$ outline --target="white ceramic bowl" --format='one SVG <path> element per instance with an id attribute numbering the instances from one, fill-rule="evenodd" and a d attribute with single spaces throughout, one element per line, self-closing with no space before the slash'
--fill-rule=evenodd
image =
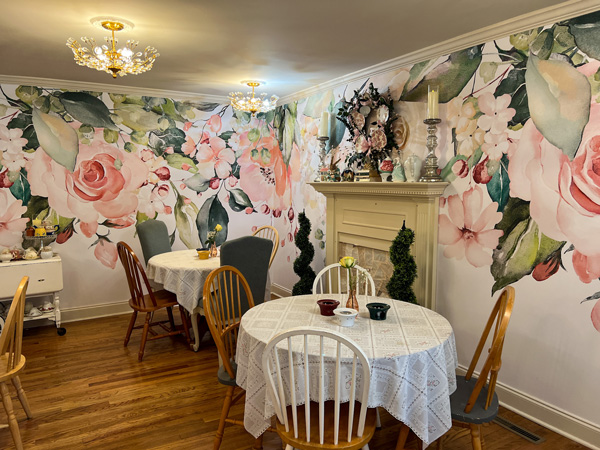
<path id="1" fill-rule="evenodd" d="M 44 251 L 40 253 L 41 258 L 44 259 L 49 259 L 53 257 L 53 252 L 51 251 Z"/>
<path id="2" fill-rule="evenodd" d="M 340 322 L 340 326 L 345 327 L 352 327 L 354 324 L 355 318 L 359 312 L 357 310 L 350 308 L 338 308 L 334 310 L 334 313 L 338 318 Z"/>

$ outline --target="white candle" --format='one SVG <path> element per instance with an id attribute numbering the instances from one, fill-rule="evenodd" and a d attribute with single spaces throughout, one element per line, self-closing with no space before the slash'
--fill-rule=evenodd
<path id="1" fill-rule="evenodd" d="M 329 116 L 330 118 L 329 112 L 325 111 L 323 111 L 321 115 L 321 120 L 319 126 L 318 133 L 319 137 L 324 137 L 329 135 Z"/>
<path id="2" fill-rule="evenodd" d="M 439 117 L 438 105 L 439 95 L 439 87 L 430 85 L 428 88 L 428 102 L 427 119 L 435 119 Z"/>

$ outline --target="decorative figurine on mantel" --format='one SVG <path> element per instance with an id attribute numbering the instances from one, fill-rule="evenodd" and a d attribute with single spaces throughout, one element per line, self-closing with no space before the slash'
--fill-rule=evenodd
<path id="1" fill-rule="evenodd" d="M 435 85 L 428 85 L 428 100 L 427 119 L 423 120 L 427 127 L 427 141 L 426 145 L 429 152 L 425 159 L 424 170 L 424 174 L 420 177 L 419 181 L 424 182 L 439 182 L 443 181 L 438 172 L 437 158 L 435 155 L 435 150 L 437 146 L 437 125 L 442 122 L 439 118 L 438 104 L 439 96 L 439 86 Z"/>
<path id="2" fill-rule="evenodd" d="M 324 182 L 329 181 L 329 168 L 326 163 L 327 152 L 326 151 L 327 142 L 329 139 L 329 124 L 330 116 L 328 111 L 322 111 L 321 119 L 318 130 L 318 139 L 320 148 L 319 159 L 320 157 L 319 168 L 315 182 Z"/>

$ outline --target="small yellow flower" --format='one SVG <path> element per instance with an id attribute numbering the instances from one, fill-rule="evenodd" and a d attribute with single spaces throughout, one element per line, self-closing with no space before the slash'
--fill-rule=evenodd
<path id="1" fill-rule="evenodd" d="M 218 232 L 222 230 L 222 226 L 219 224 L 218 223 L 215 227 L 215 230 Z"/>
<path id="2" fill-rule="evenodd" d="M 343 267 L 349 269 L 355 266 L 356 262 L 355 258 L 347 256 L 340 258 L 339 264 Z"/>

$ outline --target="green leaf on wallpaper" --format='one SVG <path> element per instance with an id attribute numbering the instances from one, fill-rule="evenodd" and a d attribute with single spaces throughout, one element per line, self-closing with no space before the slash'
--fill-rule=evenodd
<path id="1" fill-rule="evenodd" d="M 426 101 L 427 95 L 428 85 L 433 83 L 437 84 L 441 87 L 439 99 L 440 103 L 446 103 L 461 93 L 463 89 L 476 72 L 482 60 L 482 53 L 483 45 L 479 45 L 467 49 L 452 53 L 447 59 L 428 72 L 416 86 L 412 89 L 403 93 L 401 97 L 402 101 Z"/>
<path id="2" fill-rule="evenodd" d="M 21 200 L 23 205 L 27 206 L 31 198 L 31 192 L 30 185 L 27 179 L 27 174 L 23 168 L 19 174 L 17 178 L 9 188 L 11 192 L 16 199 Z"/>
<path id="3" fill-rule="evenodd" d="M 172 147 L 175 152 L 181 153 L 181 148 L 186 140 L 186 135 L 181 129 L 175 128 L 168 128 L 162 131 L 160 130 L 152 131 L 149 136 L 149 147 L 155 151 L 155 153 L 160 154 L 165 151 L 168 147 Z"/>
<path id="4" fill-rule="evenodd" d="M 253 208 L 253 204 L 247 194 L 243 190 L 235 188 L 229 191 L 230 195 L 229 200 L 229 205 L 232 210 L 236 212 L 244 211 L 247 207 Z"/>
<path id="5" fill-rule="evenodd" d="M 91 125 L 95 127 L 108 128 L 114 130 L 118 130 L 118 128 L 113 122 L 110 117 L 110 112 L 106 105 L 98 98 L 86 93 L 80 92 L 64 92 L 58 96 L 65 109 L 73 118 L 82 123 Z"/>
<path id="6" fill-rule="evenodd" d="M 504 210 L 502 219 L 494 228 L 503 230 L 504 234 L 500 237 L 498 246 L 493 253 L 493 262 L 490 269 L 495 281 L 491 292 L 495 292 L 531 273 L 537 264 L 546 260 L 548 256 L 561 247 L 565 243 L 548 238 L 540 231 L 538 225 L 530 218 L 529 203 L 520 199 L 510 198 Z"/>
<path id="7" fill-rule="evenodd" d="M 183 181 L 186 186 L 196 192 L 205 192 L 208 188 L 211 180 L 206 178 L 202 175 L 197 173 Z"/>
<path id="8" fill-rule="evenodd" d="M 27 86 L 21 85 L 16 88 L 15 93 L 19 99 L 26 103 L 30 105 L 40 96 L 41 96 L 43 92 L 41 88 L 34 86 Z"/>
<path id="9" fill-rule="evenodd" d="M 572 160 L 577 152 L 582 136 L 583 130 L 589 119 L 591 96 L 590 84 L 586 77 L 568 63 L 560 60 L 542 60 L 530 54 L 525 77 L 530 114 L 537 128 L 548 141 L 560 149 Z"/>
<path id="10" fill-rule="evenodd" d="M 43 149 L 54 161 L 73 172 L 76 164 L 76 161 L 79 150 L 79 144 L 77 132 L 60 117 L 55 116 L 43 113 L 34 108 L 32 119 L 39 143 Z"/>
<path id="11" fill-rule="evenodd" d="M 531 43 L 529 47 L 530 55 L 534 55 L 538 58 L 542 60 L 547 60 L 551 55 L 554 42 L 554 37 L 552 32 L 548 30 L 543 30 Z"/>
<path id="12" fill-rule="evenodd" d="M 327 111 L 330 104 L 334 99 L 333 92 L 332 90 L 327 90 L 327 91 L 315 94 L 309 97 L 303 111 L 303 115 L 308 116 L 314 119 L 320 118 L 322 112 Z"/>
<path id="13" fill-rule="evenodd" d="M 284 106 L 283 132 L 280 142 L 280 147 L 284 163 L 288 166 L 293 149 L 293 145 L 296 141 L 296 126 L 297 102 L 293 102 Z"/>
<path id="14" fill-rule="evenodd" d="M 165 158 L 169 166 L 177 169 L 189 171 L 187 172 L 194 174 L 198 172 L 198 168 L 193 160 L 190 158 L 180 154 L 175 153 L 171 154 L 166 154 Z M 189 166 L 189 169 L 184 169 L 183 166 L 185 165 Z"/>
<path id="15" fill-rule="evenodd" d="M 331 148 L 335 148 L 339 146 L 343 140 L 346 131 L 346 127 L 344 123 L 337 119 L 337 115 L 339 110 L 343 107 L 343 103 L 344 102 L 340 101 L 334 105 L 333 110 L 333 115 L 336 116 L 331 122 L 330 136 L 330 140 L 328 142 L 328 146 Z"/>
<path id="16" fill-rule="evenodd" d="M 492 178 L 486 186 L 491 199 L 497 202 L 498 206 L 497 211 L 502 212 L 509 200 L 510 182 L 507 169 L 509 162 L 507 155 L 504 155 L 500 161 L 497 171 L 493 174 Z"/>
<path id="17" fill-rule="evenodd" d="M 516 112 L 512 119 L 508 123 L 509 126 L 514 126 L 518 124 L 523 124 L 528 120 L 530 116 L 525 78 L 526 70 L 523 66 L 523 68 L 513 68 L 500 83 L 494 92 L 495 97 L 499 97 L 505 94 L 509 94 L 511 97 L 511 101 L 509 107 L 514 108 Z"/>
<path id="18" fill-rule="evenodd" d="M 27 139 L 27 144 L 25 145 L 25 149 L 37 149 L 40 145 L 34 128 L 31 114 L 23 113 L 21 112 L 16 116 L 7 124 L 7 128 L 12 129 L 20 129 L 23 131 L 22 136 L 23 138 Z"/>
<path id="19" fill-rule="evenodd" d="M 145 110 L 143 106 L 136 104 L 131 104 L 123 102 L 124 103 L 115 103 L 115 108 L 114 113 L 118 115 L 122 120 L 122 124 L 135 131 L 142 132 L 146 132 L 159 129 L 159 121 L 162 116 L 152 111 Z"/>
<path id="20" fill-rule="evenodd" d="M 135 144 L 131 142 L 126 142 L 124 145 L 124 149 L 129 153 L 135 153 L 137 150 L 137 148 Z"/>
<path id="21" fill-rule="evenodd" d="M 254 128 L 249 131 L 247 136 L 250 142 L 254 142 L 258 141 L 260 137 L 260 133 L 259 129 L 255 128 Z"/>
<path id="22" fill-rule="evenodd" d="M 177 195 L 177 198 L 174 209 L 174 213 L 177 231 L 179 237 L 186 247 L 192 249 L 202 247 L 197 231 L 195 221 L 199 211 L 196 205 L 192 202 L 186 204 L 182 195 Z"/>
<path id="23" fill-rule="evenodd" d="M 200 111 L 206 112 L 210 112 L 221 106 L 219 103 L 203 102 L 185 101 L 184 103 Z"/>
<path id="24" fill-rule="evenodd" d="M 572 19 L 567 22 L 571 34 L 573 35 L 578 48 L 592 59 L 600 59 L 600 11 L 599 11 Z"/>
<path id="25" fill-rule="evenodd" d="M 49 209 L 48 198 L 44 197 L 32 195 L 27 205 L 27 210 L 23 216 L 30 219 L 30 224 L 33 219 L 38 218 L 40 214 L 44 213 L 44 218 L 48 213 Z"/>
<path id="26" fill-rule="evenodd" d="M 207 200 L 202 206 L 199 211 L 196 220 L 200 240 L 204 246 L 205 244 L 208 232 L 213 230 L 218 223 L 222 226 L 222 230 L 216 235 L 216 245 L 219 246 L 226 241 L 228 232 L 229 217 L 227 212 L 216 195 L 214 195 Z"/>
<path id="27" fill-rule="evenodd" d="M 429 70 L 435 63 L 436 59 L 435 58 L 430 60 L 424 61 L 413 65 L 410 70 L 409 74 L 409 78 L 404 86 L 402 96 L 409 92 L 417 86 L 422 80 Z"/>
<path id="28" fill-rule="evenodd" d="M 498 68 L 498 63 L 494 62 L 482 62 L 479 69 L 479 73 L 484 83 L 488 83 L 496 77 L 496 73 Z"/>
<path id="29" fill-rule="evenodd" d="M 153 107 L 152 110 L 158 114 L 164 115 L 168 117 L 173 121 L 177 122 L 187 122 L 186 118 L 182 117 L 176 107 L 175 103 L 170 99 L 164 99 L 163 98 L 164 102 Z"/>

